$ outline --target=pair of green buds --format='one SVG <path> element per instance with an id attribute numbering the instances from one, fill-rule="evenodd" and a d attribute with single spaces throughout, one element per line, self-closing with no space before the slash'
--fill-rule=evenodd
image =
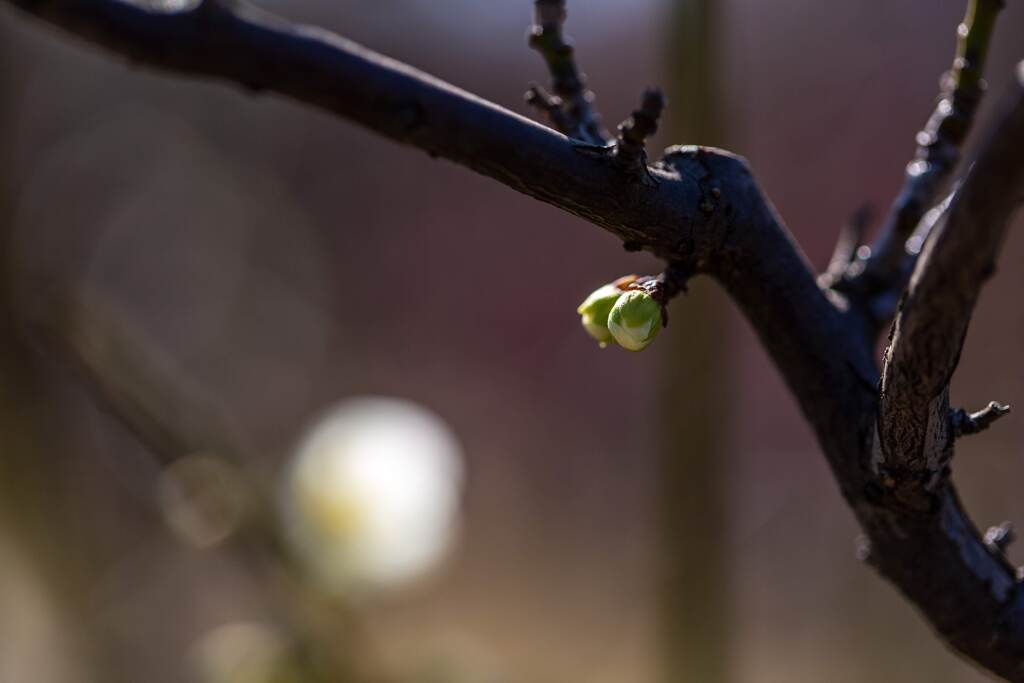
<path id="1" fill-rule="evenodd" d="M 652 279 L 629 275 L 602 286 L 589 295 L 577 309 L 583 326 L 589 335 L 596 339 L 602 348 L 611 343 L 616 343 L 630 351 L 641 351 L 651 342 L 663 326 L 663 307 L 652 295 L 646 286 Z"/>

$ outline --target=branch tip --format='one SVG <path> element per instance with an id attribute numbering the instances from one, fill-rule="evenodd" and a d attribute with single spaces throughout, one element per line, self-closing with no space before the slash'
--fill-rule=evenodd
<path id="1" fill-rule="evenodd" d="M 955 437 L 974 434 L 985 430 L 999 419 L 1010 413 L 1010 406 L 993 401 L 981 410 L 973 413 L 968 413 L 963 409 L 952 410 L 950 418 Z"/>

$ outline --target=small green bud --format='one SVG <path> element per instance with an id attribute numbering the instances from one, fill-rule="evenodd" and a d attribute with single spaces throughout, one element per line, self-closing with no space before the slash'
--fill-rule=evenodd
<path id="1" fill-rule="evenodd" d="M 608 329 L 615 340 L 624 348 L 631 351 L 641 351 L 651 342 L 663 326 L 662 307 L 647 291 L 636 289 L 622 294 L 611 309 L 608 321 Z"/>
<path id="2" fill-rule="evenodd" d="M 581 315 L 581 323 L 588 334 L 597 340 L 602 348 L 608 344 L 615 342 L 608 327 L 608 320 L 611 309 L 619 298 L 623 295 L 623 291 L 614 284 L 608 284 L 601 287 L 589 295 L 578 308 L 577 312 Z"/>

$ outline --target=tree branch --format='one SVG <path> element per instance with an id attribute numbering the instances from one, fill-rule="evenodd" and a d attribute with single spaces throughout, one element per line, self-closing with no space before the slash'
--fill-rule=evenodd
<path id="1" fill-rule="evenodd" d="M 994 271 L 994 263 L 1012 212 L 1024 197 L 1024 63 L 977 160 L 951 202 L 944 222 L 939 222 L 922 251 L 886 350 L 876 434 L 869 458 L 875 480 L 866 484 L 864 500 L 853 507 L 873 543 L 872 563 L 922 609 L 930 623 L 954 647 L 1009 681 L 1024 681 L 1024 595 L 1017 570 L 1008 561 L 999 546 L 985 540 L 968 518 L 948 478 L 957 426 L 949 409 L 949 381 L 957 364 L 971 314 L 982 284 Z"/>
<path id="2" fill-rule="evenodd" d="M 968 0 L 966 14 L 957 31 L 957 49 L 951 68 L 941 77 L 941 93 L 935 109 L 924 128 L 916 135 L 917 149 L 914 158 L 907 166 L 904 186 L 885 219 L 875 243 L 850 263 L 841 278 L 834 278 L 838 290 L 858 298 L 873 321 L 874 333 L 884 328 L 893 316 L 901 292 L 906 285 L 918 254 L 918 249 L 907 248 L 907 242 L 919 227 L 926 214 L 939 199 L 960 159 L 960 151 L 969 131 L 986 86 L 982 74 L 997 15 L 1004 5 L 1004 0 Z"/>
<path id="3" fill-rule="evenodd" d="M 978 158 L 948 207 L 946 220 L 940 223 L 925 245 L 897 319 L 890 344 L 885 355 L 879 417 L 880 448 L 875 462 L 885 481 L 895 488 L 906 485 L 907 493 L 935 490 L 943 477 L 952 454 L 952 430 L 948 401 L 949 382 L 958 362 L 971 314 L 983 283 L 994 273 L 996 259 L 1013 211 L 1024 197 L 1024 62 L 1019 66 L 1015 86 L 1004 102 L 998 125 L 991 131 Z"/>
<path id="4" fill-rule="evenodd" d="M 651 88 L 644 92 L 640 108 L 633 111 L 631 117 L 618 126 L 618 133 L 615 144 L 614 157 L 617 164 L 631 177 L 647 184 L 656 184 L 647 164 L 646 140 L 657 132 L 659 119 L 666 103 L 666 99 L 660 90 Z"/>

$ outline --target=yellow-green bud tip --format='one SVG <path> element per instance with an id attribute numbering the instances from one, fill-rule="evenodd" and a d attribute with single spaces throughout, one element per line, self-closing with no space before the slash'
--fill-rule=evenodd
<path id="1" fill-rule="evenodd" d="M 610 310 L 607 327 L 613 338 L 624 348 L 631 351 L 641 351 L 653 340 L 663 325 L 661 305 L 647 292 L 640 290 L 632 290 L 621 295 Z"/>
<path id="2" fill-rule="evenodd" d="M 608 284 L 601 287 L 589 295 L 577 309 L 581 317 L 581 323 L 589 335 L 598 341 L 602 348 L 609 343 L 615 343 L 612 335 L 608 328 L 608 322 L 610 311 L 623 292 L 613 284 Z"/>

